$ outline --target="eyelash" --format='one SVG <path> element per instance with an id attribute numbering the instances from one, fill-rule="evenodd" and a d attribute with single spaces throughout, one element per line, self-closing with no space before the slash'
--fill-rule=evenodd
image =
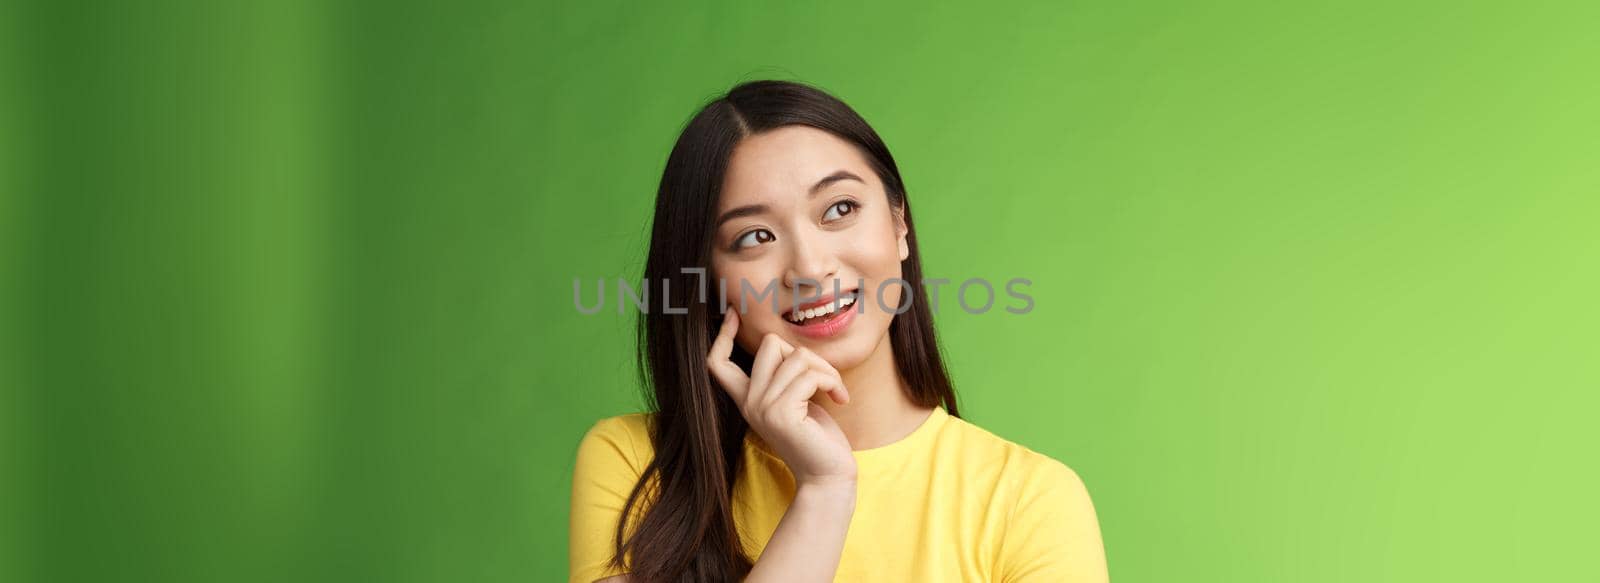
<path id="1" fill-rule="evenodd" d="M 845 199 L 830 205 L 824 215 L 825 218 L 827 214 L 842 205 L 847 205 L 849 210 L 842 212 L 840 219 L 855 212 L 860 209 L 860 204 L 853 200 Z"/>
<path id="2" fill-rule="evenodd" d="M 760 233 L 766 233 L 769 238 L 768 241 L 775 240 L 775 236 L 767 229 L 756 229 L 736 236 L 730 248 L 731 252 L 738 252 L 744 249 L 740 243 L 747 237 Z M 759 245 L 761 241 L 756 244 Z"/>
<path id="3" fill-rule="evenodd" d="M 835 202 L 824 211 L 824 217 L 844 204 L 848 209 L 840 213 L 840 217 L 833 220 L 842 220 L 848 216 L 860 210 L 861 204 L 855 200 L 846 199 Z M 751 247 L 777 239 L 769 230 L 763 228 L 749 231 L 740 234 L 734 238 L 730 251 L 737 252 L 746 248 L 741 246 L 741 242 L 747 237 L 760 233 L 766 233 L 768 238 L 766 241 L 761 241 Z"/>

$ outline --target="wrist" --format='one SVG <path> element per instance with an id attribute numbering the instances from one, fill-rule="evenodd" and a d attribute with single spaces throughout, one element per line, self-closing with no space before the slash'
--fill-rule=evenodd
<path id="1" fill-rule="evenodd" d="M 857 482 L 854 476 L 839 476 L 837 477 L 815 478 L 808 478 L 797 482 L 796 493 L 797 498 L 804 496 L 821 499 L 836 500 L 855 500 Z"/>

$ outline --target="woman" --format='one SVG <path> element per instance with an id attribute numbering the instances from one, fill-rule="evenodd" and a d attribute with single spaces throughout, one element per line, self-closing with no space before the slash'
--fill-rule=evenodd
<path id="1" fill-rule="evenodd" d="M 644 284 L 674 298 L 671 310 L 650 309 L 639 322 L 639 362 L 655 412 L 608 418 L 593 425 L 578 447 L 570 525 L 571 582 L 961 581 L 1050 582 L 1104 581 L 1107 577 L 1097 520 L 1082 481 L 1064 464 L 995 436 L 959 418 L 955 395 L 935 342 L 906 191 L 891 154 L 873 129 L 843 102 L 802 83 L 762 81 L 740 85 L 703 108 L 687 125 L 668 158 L 658 193 Z"/>

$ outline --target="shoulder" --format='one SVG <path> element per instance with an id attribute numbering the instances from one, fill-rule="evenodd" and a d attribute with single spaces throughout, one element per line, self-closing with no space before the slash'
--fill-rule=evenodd
<path id="1" fill-rule="evenodd" d="M 627 509 L 631 495 L 651 457 L 649 430 L 651 416 L 637 413 L 604 418 L 592 424 L 579 441 L 572 483 L 568 544 L 570 580 L 588 582 L 602 579 L 622 573 L 613 562 L 618 524 Z"/>
<path id="2" fill-rule="evenodd" d="M 633 413 L 604 418 L 593 423 L 580 440 L 577 453 L 579 466 L 598 464 L 624 464 L 639 474 L 654 455 L 650 437 L 651 413 Z"/>
<path id="3" fill-rule="evenodd" d="M 999 562 L 1003 581 L 1065 581 L 1102 582 L 1107 580 L 1103 547 L 1095 509 L 1083 481 L 1074 469 L 1062 461 L 1001 437 L 963 420 L 956 425 L 971 445 L 964 449 L 983 452 L 991 467 L 996 468 L 998 487 L 1004 490 L 993 498 L 1003 504 L 1004 527 L 1000 535 Z"/>
<path id="4" fill-rule="evenodd" d="M 653 417 L 652 413 L 631 413 L 598 419 L 589 429 L 585 438 L 594 437 L 608 438 L 613 437 L 623 437 L 628 438 L 643 437 L 647 438 Z"/>
<path id="5" fill-rule="evenodd" d="M 1017 494 L 1014 499 L 1020 504 L 1026 504 L 1032 498 L 1045 493 L 1065 494 L 1085 491 L 1084 483 L 1076 471 L 1065 462 L 1016 442 L 1006 439 L 965 419 L 951 418 L 951 431 L 965 454 L 984 461 L 983 465 L 996 464 L 999 482 Z"/>

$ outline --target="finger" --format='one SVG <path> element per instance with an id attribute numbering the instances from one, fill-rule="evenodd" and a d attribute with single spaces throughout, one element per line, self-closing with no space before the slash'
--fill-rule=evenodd
<path id="1" fill-rule="evenodd" d="M 720 328 L 710 348 L 710 356 L 722 360 L 730 359 L 734 340 L 739 326 L 739 314 L 735 311 L 728 311 Z"/>
<path id="2" fill-rule="evenodd" d="M 828 391 L 830 398 L 841 404 L 848 402 L 848 388 L 844 383 L 841 374 L 829 363 L 819 355 L 814 352 L 801 348 L 796 351 L 796 355 L 790 358 L 801 358 L 811 364 L 811 368 L 829 376 L 837 381 L 837 389 Z"/>
<path id="3" fill-rule="evenodd" d="M 812 403 L 808 405 L 808 414 L 813 419 L 827 432 L 831 434 L 842 435 L 842 430 L 837 423 L 827 411 L 819 405 Z"/>
<path id="4" fill-rule="evenodd" d="M 768 383 L 770 387 L 782 388 L 787 386 L 802 374 L 814 369 L 815 365 L 814 361 L 804 356 L 812 352 L 803 348 L 797 348 L 785 357 L 783 362 L 777 367 Z M 772 404 L 779 391 L 768 390 L 759 402 L 759 408 L 764 409 Z"/>
<path id="5" fill-rule="evenodd" d="M 819 393 L 827 393 L 838 404 L 845 404 L 848 400 L 848 395 L 844 393 L 842 383 L 831 376 L 816 370 L 809 370 L 789 385 L 783 388 L 782 392 L 777 398 L 775 406 L 786 406 L 792 403 L 805 403 Z"/>
<path id="6" fill-rule="evenodd" d="M 809 390 L 803 390 L 797 393 L 796 397 L 809 401 L 816 397 L 825 396 L 840 405 L 848 403 L 848 391 L 841 381 L 836 377 L 820 371 L 813 371 L 816 382 L 812 384 Z"/>
<path id="7" fill-rule="evenodd" d="M 813 368 L 837 378 L 842 382 L 842 376 L 838 370 L 817 353 L 804 348 L 800 348 L 788 358 L 802 358 L 811 364 Z"/>
<path id="8" fill-rule="evenodd" d="M 777 366 L 782 362 L 784 355 L 793 351 L 793 347 L 776 335 L 769 333 L 763 337 L 762 342 L 753 361 L 748 385 L 749 389 L 744 397 L 743 403 L 745 407 L 753 407 L 762 402 L 763 397 L 770 386 L 770 381 Z"/>
<path id="9" fill-rule="evenodd" d="M 736 363 L 731 361 L 731 354 L 733 343 L 739 324 L 737 312 L 729 311 L 716 338 L 710 348 L 707 359 L 708 370 L 717 381 L 737 403 L 743 403 L 748 389 L 749 379 Z"/>

